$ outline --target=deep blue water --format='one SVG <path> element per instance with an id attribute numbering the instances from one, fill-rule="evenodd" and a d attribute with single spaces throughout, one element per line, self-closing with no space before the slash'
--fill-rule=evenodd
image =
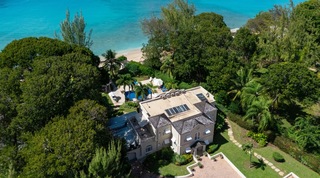
<path id="1" fill-rule="evenodd" d="M 87 30 L 93 29 L 92 39 L 94 43 L 91 48 L 95 54 L 100 55 L 108 49 L 121 50 L 140 47 L 148 40 L 142 33 L 140 26 L 140 21 L 145 18 L 160 14 L 160 7 L 168 4 L 172 0 L 77 0 L 56 0 L 52 1 L 48 0 L 0 0 L 0 50 L 13 40 L 31 36 L 38 36 L 54 37 L 54 33 L 60 31 L 59 23 L 65 19 L 65 13 L 68 8 L 71 14 L 71 20 L 75 13 L 81 11 L 87 23 Z M 188 0 L 196 5 L 197 14 L 203 12 L 215 12 L 224 16 L 226 24 L 231 28 L 239 27 L 245 24 L 248 19 L 254 17 L 259 11 L 271 9 L 274 4 L 284 5 L 289 3 L 289 0 L 265 0 L 263 1 L 255 0 Z M 294 0 L 296 4 L 305 0 Z"/>

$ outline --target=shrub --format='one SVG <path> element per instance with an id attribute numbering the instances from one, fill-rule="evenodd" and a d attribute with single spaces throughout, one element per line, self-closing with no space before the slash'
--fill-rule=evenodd
<path id="1" fill-rule="evenodd" d="M 228 109 L 230 112 L 239 114 L 241 112 L 240 107 L 240 105 L 238 101 L 232 101 L 228 107 Z"/>
<path id="2" fill-rule="evenodd" d="M 193 161 L 193 155 L 191 154 L 183 154 L 182 156 L 186 159 L 186 163 L 184 164 L 187 164 Z"/>
<path id="3" fill-rule="evenodd" d="M 273 155 L 273 159 L 278 162 L 285 162 L 285 160 L 281 154 L 277 152 L 274 152 Z"/>
<path id="4" fill-rule="evenodd" d="M 194 87 L 192 85 L 185 82 L 181 82 L 178 86 L 178 88 L 183 89 L 188 89 Z"/>
<path id="5" fill-rule="evenodd" d="M 255 133 L 251 131 L 250 130 L 247 134 L 247 136 L 252 138 L 254 140 L 260 145 L 258 146 L 264 147 L 267 143 L 267 136 L 263 133 Z"/>
<path id="6" fill-rule="evenodd" d="M 203 168 L 203 164 L 200 162 L 198 162 L 197 165 L 201 168 Z"/>
<path id="7" fill-rule="evenodd" d="M 182 165 L 186 164 L 186 158 L 184 156 L 176 154 L 175 156 L 175 160 L 174 164 L 179 166 Z"/>
<path id="8" fill-rule="evenodd" d="M 274 141 L 273 144 L 279 148 L 283 151 L 290 155 L 294 158 L 318 173 L 320 173 L 320 160 L 319 156 L 310 153 L 306 153 L 301 150 L 300 149 L 297 144 L 296 144 L 291 140 L 282 136 L 277 136 Z"/>
<path id="9" fill-rule="evenodd" d="M 141 65 L 140 63 L 132 61 L 131 60 L 128 64 L 127 62 L 126 68 L 132 75 L 133 76 L 137 76 L 141 74 L 141 69 L 140 71 L 139 65 Z"/>
<path id="10" fill-rule="evenodd" d="M 216 151 L 217 150 L 219 145 L 217 144 L 210 144 L 207 148 L 207 152 L 210 154 Z"/>
<path id="11" fill-rule="evenodd" d="M 242 119 L 243 118 L 239 115 L 231 113 L 228 113 L 227 116 L 230 120 L 234 122 L 241 127 L 248 130 L 255 130 L 255 128 L 251 122 L 248 122 Z"/>
<path id="12" fill-rule="evenodd" d="M 127 59 L 127 57 L 123 55 L 119 57 L 116 59 L 120 62 L 126 61 Z"/>

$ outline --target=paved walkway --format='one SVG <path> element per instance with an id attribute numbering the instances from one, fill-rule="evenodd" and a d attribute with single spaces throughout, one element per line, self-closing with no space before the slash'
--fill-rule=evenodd
<path id="1" fill-rule="evenodd" d="M 194 167 L 193 176 L 195 178 L 215 178 L 213 177 L 222 178 L 241 178 L 237 172 L 233 169 L 225 159 L 222 159 L 219 157 L 216 158 L 216 161 L 214 161 L 208 157 L 202 156 L 201 164 L 203 164 L 203 168 L 197 167 L 199 166 Z"/>
<path id="2" fill-rule="evenodd" d="M 262 159 L 266 165 L 270 166 L 271 168 L 281 176 L 284 176 L 284 171 L 282 171 L 278 168 L 273 165 L 273 163 L 272 163 L 260 155 L 255 152 L 252 154 L 259 159 Z M 229 122 L 228 121 L 227 119 L 226 121 L 228 128 L 228 134 L 230 138 L 230 139 L 234 144 L 240 148 L 242 148 L 242 145 L 234 138 L 232 128 Z"/>

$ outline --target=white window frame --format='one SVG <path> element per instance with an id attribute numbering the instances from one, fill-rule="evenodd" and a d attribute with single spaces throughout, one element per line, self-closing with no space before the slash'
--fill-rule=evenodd
<path id="1" fill-rule="evenodd" d="M 146 153 L 153 151 L 152 150 L 152 145 L 148 145 L 146 148 Z"/>
<path id="2" fill-rule="evenodd" d="M 192 137 L 191 136 L 187 136 L 186 139 L 186 141 L 191 141 L 192 139 Z"/>
<path id="3" fill-rule="evenodd" d="M 167 134 L 170 134 L 171 132 L 172 131 L 168 128 L 164 130 L 166 131 L 163 133 Z"/>
<path id="4" fill-rule="evenodd" d="M 211 133 L 211 130 L 210 129 L 206 129 L 205 134 L 207 135 Z"/>
<path id="5" fill-rule="evenodd" d="M 189 147 L 188 146 L 185 150 L 186 153 L 191 153 L 191 148 Z"/>

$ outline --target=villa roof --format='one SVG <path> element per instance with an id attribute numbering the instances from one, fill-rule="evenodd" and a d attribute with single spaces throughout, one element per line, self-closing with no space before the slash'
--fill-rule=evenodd
<path id="1" fill-rule="evenodd" d="M 141 109 L 147 113 L 149 117 L 154 117 L 160 115 L 164 113 L 171 122 L 175 122 L 181 120 L 201 114 L 206 108 L 205 103 L 207 102 L 212 103 L 215 101 L 213 95 L 201 87 L 196 87 L 186 90 L 171 90 L 167 92 L 160 95 L 156 98 L 150 100 L 142 101 L 140 104 Z M 181 109 L 181 106 L 185 106 L 182 112 L 179 108 Z M 198 105 L 201 110 L 194 105 Z M 169 110 L 174 112 L 166 112 Z"/>
<path id="2" fill-rule="evenodd" d="M 205 125 L 210 124 L 214 124 L 214 122 L 209 119 L 205 116 L 204 115 L 200 115 L 200 116 L 193 117 L 185 120 L 180 120 L 172 123 L 172 124 L 177 131 L 178 133 L 183 134 L 189 132 L 195 127 L 200 124 Z"/>
<path id="3" fill-rule="evenodd" d="M 158 128 L 168 125 L 172 124 L 171 123 L 168 119 L 166 115 L 165 114 L 161 114 L 161 115 L 149 118 L 150 123 L 156 128 Z"/>

